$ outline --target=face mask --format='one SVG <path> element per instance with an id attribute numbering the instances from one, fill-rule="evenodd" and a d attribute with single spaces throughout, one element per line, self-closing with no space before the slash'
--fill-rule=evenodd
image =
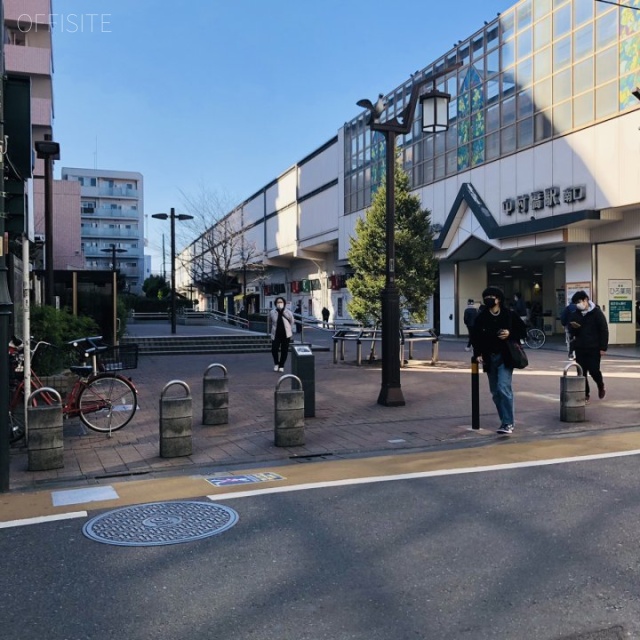
<path id="1" fill-rule="evenodd" d="M 576 304 L 578 310 L 583 311 L 587 309 L 588 307 L 588 303 L 586 302 L 580 302 Z"/>
<path id="2" fill-rule="evenodd" d="M 277 303 L 276 307 L 278 308 L 276 309 L 282 309 L 284 308 L 284 304 L 280 303 Z"/>
<path id="3" fill-rule="evenodd" d="M 496 304 L 496 298 L 492 297 L 488 297 L 484 298 L 485 305 L 490 308 L 493 308 Z"/>

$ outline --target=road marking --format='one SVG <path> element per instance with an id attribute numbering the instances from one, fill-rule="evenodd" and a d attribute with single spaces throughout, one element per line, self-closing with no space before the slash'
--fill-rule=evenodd
<path id="1" fill-rule="evenodd" d="M 110 486 L 104 486 L 102 487 L 94 487 L 78 489 L 55 491 L 51 493 L 53 506 L 66 506 L 91 502 L 109 500 L 117 500 L 119 497 L 118 493 Z"/>
<path id="2" fill-rule="evenodd" d="M 81 511 L 79 512 L 71 512 L 48 516 L 44 516 L 22 519 L 5 522 L 0 522 L 0 529 L 7 528 L 29 525 L 38 524 L 55 521 L 86 517 L 88 516 L 87 511 Z"/>
<path id="3" fill-rule="evenodd" d="M 562 464 L 569 463 L 614 458 L 627 456 L 640 455 L 640 449 L 637 450 L 568 457 L 553 459 L 510 463 L 453 469 L 446 469 L 391 475 L 356 478 L 283 486 L 229 493 L 211 494 L 206 497 L 212 500 L 221 500 L 235 498 L 256 496 L 261 494 L 276 493 L 342 486 L 346 486 L 382 482 L 401 480 L 477 473 Z"/>

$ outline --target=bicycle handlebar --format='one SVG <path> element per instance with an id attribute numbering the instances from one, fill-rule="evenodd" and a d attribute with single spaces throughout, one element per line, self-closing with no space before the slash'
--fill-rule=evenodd
<path id="1" fill-rule="evenodd" d="M 83 351 L 86 357 L 100 353 L 101 353 L 108 349 L 108 345 L 101 345 L 96 343 L 102 340 L 103 336 L 91 336 L 77 339 L 68 342 L 68 344 L 79 350 Z M 88 347 L 84 347 L 83 344 L 88 344 Z"/>

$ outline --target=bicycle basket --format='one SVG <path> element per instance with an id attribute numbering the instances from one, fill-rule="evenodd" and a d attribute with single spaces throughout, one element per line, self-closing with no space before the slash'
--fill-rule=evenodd
<path id="1" fill-rule="evenodd" d="M 138 365 L 138 344 L 127 344 L 123 345 L 112 346 L 102 353 L 98 354 L 98 367 L 100 371 L 116 371 L 128 369 L 135 369 Z"/>

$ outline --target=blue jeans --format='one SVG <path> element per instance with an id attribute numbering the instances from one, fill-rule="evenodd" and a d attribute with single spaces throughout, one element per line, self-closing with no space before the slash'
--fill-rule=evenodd
<path id="1" fill-rule="evenodd" d="M 497 409 L 502 425 L 514 424 L 514 403 L 512 385 L 512 379 L 513 369 L 506 367 L 500 354 L 492 354 L 491 357 L 488 375 L 489 385 L 493 401 Z"/>

